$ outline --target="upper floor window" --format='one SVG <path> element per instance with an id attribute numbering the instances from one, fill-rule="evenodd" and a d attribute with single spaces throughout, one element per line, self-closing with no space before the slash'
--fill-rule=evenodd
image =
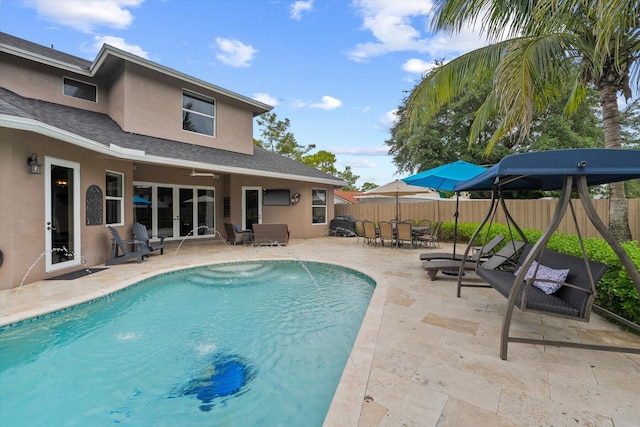
<path id="1" fill-rule="evenodd" d="M 123 216 L 124 208 L 124 175 L 120 173 L 107 171 L 106 174 L 106 190 L 105 194 L 106 206 L 106 225 L 116 224 L 119 225 L 124 224 Z"/>
<path id="2" fill-rule="evenodd" d="M 183 90 L 183 105 L 182 110 L 183 130 L 189 131 L 211 136 L 215 136 L 215 100 Z"/>
<path id="3" fill-rule="evenodd" d="M 63 78 L 63 89 L 64 95 L 82 99 L 87 100 L 94 102 L 97 102 L 97 86 L 90 84 L 67 78 Z"/>
<path id="4" fill-rule="evenodd" d="M 323 224 L 327 223 L 327 190 L 314 188 L 312 191 L 312 224 Z"/>

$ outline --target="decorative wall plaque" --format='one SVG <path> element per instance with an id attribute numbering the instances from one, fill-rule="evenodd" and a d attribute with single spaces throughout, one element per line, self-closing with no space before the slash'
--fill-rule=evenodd
<path id="1" fill-rule="evenodd" d="M 230 216 L 230 197 L 224 197 L 223 200 L 223 215 L 225 218 L 229 218 Z"/>
<path id="2" fill-rule="evenodd" d="M 103 194 L 101 189 L 96 185 L 90 185 L 86 192 L 86 225 L 99 225 L 103 224 Z"/>

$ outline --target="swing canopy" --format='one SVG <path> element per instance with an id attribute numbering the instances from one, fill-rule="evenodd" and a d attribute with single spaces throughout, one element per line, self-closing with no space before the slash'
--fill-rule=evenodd
<path id="1" fill-rule="evenodd" d="M 457 183 L 454 187 L 454 191 L 485 191 L 497 188 L 508 190 L 560 190 L 563 186 L 565 176 L 586 176 L 586 182 L 588 186 L 617 182 L 640 178 L 640 150 L 616 149 L 566 149 L 524 153 L 509 155 L 483 173 L 471 179 Z"/>

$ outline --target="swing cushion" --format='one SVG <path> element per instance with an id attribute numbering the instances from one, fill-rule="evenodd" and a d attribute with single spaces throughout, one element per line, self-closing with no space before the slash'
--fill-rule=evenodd
<path id="1" fill-rule="evenodd" d="M 569 273 L 569 269 L 553 269 L 542 264 L 538 267 L 537 262 L 534 260 L 525 276 L 525 281 L 536 277 L 532 285 L 540 289 L 548 295 L 550 295 L 554 293 L 562 287 L 562 283 L 565 282 Z M 521 267 L 514 272 L 516 276 L 519 274 Z"/>

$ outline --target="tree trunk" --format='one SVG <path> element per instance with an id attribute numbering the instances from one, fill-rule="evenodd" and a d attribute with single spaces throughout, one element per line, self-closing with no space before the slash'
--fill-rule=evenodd
<path id="1" fill-rule="evenodd" d="M 617 102 L 617 90 L 611 86 L 606 86 L 600 89 L 601 100 L 602 102 L 603 126 L 605 145 L 606 149 L 621 149 L 622 145 L 620 128 L 619 113 Z M 609 207 L 610 219 L 609 228 L 615 239 L 621 242 L 628 241 L 632 239 L 628 221 L 628 202 L 625 196 L 623 182 L 610 183 L 610 192 Z"/>

